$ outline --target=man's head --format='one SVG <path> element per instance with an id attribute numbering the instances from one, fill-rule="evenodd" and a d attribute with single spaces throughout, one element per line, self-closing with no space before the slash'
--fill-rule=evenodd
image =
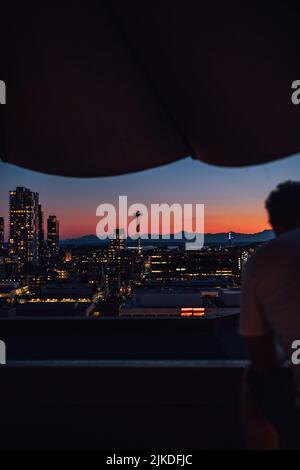
<path id="1" fill-rule="evenodd" d="M 266 201 L 266 208 L 268 212 L 270 222 L 276 235 L 279 235 L 288 231 L 300 228 L 300 182 L 287 181 L 287 182 L 278 185 L 276 189 L 271 193 Z"/>

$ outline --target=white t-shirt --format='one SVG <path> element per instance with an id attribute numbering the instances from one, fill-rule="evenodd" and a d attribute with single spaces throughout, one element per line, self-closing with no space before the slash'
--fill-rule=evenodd
<path id="1" fill-rule="evenodd" d="M 243 274 L 242 285 L 240 325 L 239 329 L 240 335 L 253 337 L 265 335 L 269 330 L 273 331 L 279 344 L 290 359 L 294 351 L 291 347 L 293 342 L 300 339 L 300 228 L 282 235 L 259 248 L 249 260 L 246 265 Z M 300 366 L 294 366 L 295 378 L 300 396 Z"/>

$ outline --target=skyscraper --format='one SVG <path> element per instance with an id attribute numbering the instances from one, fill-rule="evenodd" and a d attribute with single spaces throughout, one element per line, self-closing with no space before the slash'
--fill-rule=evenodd
<path id="1" fill-rule="evenodd" d="M 43 257 L 44 253 L 44 215 L 43 213 L 41 204 L 39 204 L 38 209 L 38 235 L 39 251 L 39 255 L 40 261 Z"/>
<path id="2" fill-rule="evenodd" d="M 18 259 L 18 270 L 21 271 L 26 267 L 32 265 L 38 265 L 39 261 L 39 195 L 23 187 L 17 187 L 16 190 L 9 193 L 10 200 L 9 215 L 10 232 L 9 243 L 9 255 Z"/>
<path id="3" fill-rule="evenodd" d="M 115 260 L 117 255 L 121 252 L 125 251 L 126 247 L 126 242 L 123 230 L 121 229 L 116 229 L 114 237 L 110 240 L 109 245 L 109 256 L 111 260 Z"/>
<path id="4" fill-rule="evenodd" d="M 123 232 L 121 229 L 117 229 L 113 238 L 110 240 L 108 250 L 108 261 L 109 263 L 107 275 L 107 281 L 110 288 L 115 288 L 119 289 L 124 278 L 127 266 L 126 262 L 127 258 L 126 243 L 125 237 Z"/>
<path id="5" fill-rule="evenodd" d="M 57 217 L 52 215 L 48 217 L 47 226 L 47 242 L 49 255 L 50 257 L 54 257 L 58 254 L 59 248 L 59 222 L 57 219 Z"/>
<path id="6" fill-rule="evenodd" d="M 3 249 L 4 245 L 4 218 L 2 217 L 0 217 L 0 250 Z"/>

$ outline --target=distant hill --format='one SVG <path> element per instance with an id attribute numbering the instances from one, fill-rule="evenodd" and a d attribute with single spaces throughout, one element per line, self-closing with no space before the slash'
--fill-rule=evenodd
<path id="1" fill-rule="evenodd" d="M 105 246 L 108 244 L 108 240 L 104 240 L 104 241 L 100 240 L 96 235 L 86 235 L 78 238 L 68 239 L 62 240 L 60 243 L 61 246 Z"/>
<path id="2" fill-rule="evenodd" d="M 240 245 L 254 243 L 261 243 L 266 242 L 274 238 L 274 234 L 272 230 L 266 230 L 254 234 L 250 234 L 238 233 L 232 232 L 232 236 L 233 244 Z M 220 233 L 216 234 L 205 234 L 205 244 L 224 244 L 228 243 L 228 233 Z"/>
<path id="3" fill-rule="evenodd" d="M 253 234 L 236 233 L 232 231 L 232 236 L 233 244 L 238 245 L 244 245 L 254 243 L 262 243 L 271 240 L 274 236 L 272 230 L 264 230 L 264 231 Z M 82 237 L 73 239 L 66 239 L 61 241 L 61 246 L 80 247 L 87 246 L 104 247 L 108 245 L 109 240 L 99 240 L 96 235 L 87 235 Z M 175 239 L 176 235 L 172 234 L 169 240 L 162 239 L 156 240 L 142 240 L 142 244 L 145 246 L 154 245 L 177 246 L 183 245 L 187 240 L 184 238 L 180 240 Z M 205 245 L 225 245 L 229 243 L 228 233 L 209 233 L 205 235 Z M 128 246 L 135 246 L 137 242 L 129 238 L 127 240 Z"/>

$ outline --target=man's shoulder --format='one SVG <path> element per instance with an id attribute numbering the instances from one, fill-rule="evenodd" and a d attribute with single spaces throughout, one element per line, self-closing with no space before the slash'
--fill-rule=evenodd
<path id="1" fill-rule="evenodd" d="M 266 257 L 270 255 L 270 253 L 277 249 L 278 241 L 277 237 L 276 238 L 269 241 L 258 247 L 250 258 L 247 264 L 247 266 L 251 266 L 256 264 L 258 263 Z"/>
<path id="2" fill-rule="evenodd" d="M 291 231 L 271 240 L 258 248 L 248 261 L 246 266 L 248 271 L 251 272 L 259 270 L 260 271 L 267 265 L 271 270 L 273 263 L 277 263 L 279 258 L 284 257 L 290 252 L 291 254 L 295 248 L 300 248 L 300 229 L 296 229 L 298 230 Z"/>

